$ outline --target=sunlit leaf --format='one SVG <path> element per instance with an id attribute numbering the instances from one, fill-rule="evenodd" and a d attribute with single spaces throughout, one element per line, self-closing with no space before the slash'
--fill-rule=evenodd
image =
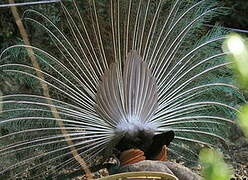
<path id="1" fill-rule="evenodd" d="M 225 180 L 230 179 L 231 175 L 231 173 L 230 169 L 225 163 L 223 159 L 223 157 L 221 153 L 213 150 L 207 149 L 203 149 L 200 154 L 200 160 L 203 164 L 202 175 L 203 176 L 205 180 Z"/>

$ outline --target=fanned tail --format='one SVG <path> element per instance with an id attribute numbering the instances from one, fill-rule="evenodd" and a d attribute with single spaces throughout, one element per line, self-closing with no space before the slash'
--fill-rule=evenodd
<path id="1" fill-rule="evenodd" d="M 64 169 L 72 169 L 80 167 L 79 163 L 71 156 L 73 147 L 89 166 L 103 162 L 104 158 L 102 154 L 107 148 L 114 149 L 110 145 L 115 138 L 118 144 L 121 135 L 126 132 L 134 132 L 139 130 L 145 135 L 157 135 L 168 131 L 172 138 L 175 131 L 175 137 L 169 147 L 169 157 L 189 162 L 196 162 L 199 150 L 204 147 L 215 147 L 226 141 L 228 134 L 228 130 L 233 126 L 237 111 L 236 105 L 243 97 L 232 83 L 232 74 L 228 68 L 229 62 L 225 62 L 225 54 L 221 50 L 221 45 L 226 36 L 217 25 L 208 32 L 201 25 L 215 15 L 220 10 L 214 0 L 189 1 L 183 0 L 176 0 L 172 2 L 161 0 L 143 0 L 77 1 L 73 0 L 69 3 L 60 1 L 64 14 L 61 18 L 66 20 L 67 27 L 59 27 L 50 19 L 40 12 L 31 9 L 24 12 L 23 19 L 44 31 L 50 39 L 47 51 L 43 50 L 40 46 L 19 44 L 10 47 L 1 52 L 0 72 L 4 77 L 25 82 L 33 88 L 27 92 L 15 92 L 3 91 L 0 104 L 1 114 L 0 161 L 6 163 L 4 166 L 0 165 L 0 174 L 7 178 L 14 177 L 24 177 L 28 171 L 30 178 L 44 177 L 48 174 L 55 177 Z M 40 69 L 30 65 L 26 48 L 31 48 L 37 61 L 41 65 Z M 40 82 L 44 83 L 49 87 L 50 97 L 43 94 Z M 68 136 L 72 140 L 70 145 L 67 141 Z M 58 112 L 58 116 L 54 116 L 54 112 Z M 64 127 L 60 126 L 61 121 Z"/>

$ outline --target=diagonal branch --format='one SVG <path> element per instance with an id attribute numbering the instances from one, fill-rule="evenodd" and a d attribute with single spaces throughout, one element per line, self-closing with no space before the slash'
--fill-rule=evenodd
<path id="1" fill-rule="evenodd" d="M 61 129 L 61 133 L 64 135 L 68 145 L 70 146 L 70 149 L 71 153 L 76 160 L 77 160 L 81 167 L 86 173 L 86 175 L 88 178 L 89 179 L 93 179 L 90 171 L 82 157 L 79 154 L 77 150 L 73 145 L 74 144 L 71 138 L 68 134 L 67 131 L 64 127 L 64 125 L 63 121 L 59 121 L 59 123 L 58 123 Z M 22 38 L 26 45 L 30 45 L 30 42 L 26 31 L 20 17 L 16 7 L 15 6 L 11 6 L 11 10 L 14 17 L 19 30 Z M 32 63 L 32 64 L 36 70 L 36 74 L 39 78 L 44 80 L 44 77 L 42 71 L 37 71 L 40 70 L 40 66 L 36 59 L 36 58 L 32 49 L 33 48 L 27 48 L 27 51 Z M 50 96 L 49 92 L 48 85 L 42 81 L 40 81 L 43 91 L 43 95 L 46 97 L 48 97 L 47 102 L 48 100 L 48 104 L 52 104 L 52 102 L 49 98 Z M 52 106 L 49 106 L 54 117 L 60 119 L 60 117 L 56 107 Z M 14 0 L 9 0 L 10 5 L 11 4 L 15 4 Z"/>

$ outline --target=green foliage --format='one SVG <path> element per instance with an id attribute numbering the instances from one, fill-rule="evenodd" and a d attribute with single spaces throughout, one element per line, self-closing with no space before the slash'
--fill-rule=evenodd
<path id="1" fill-rule="evenodd" d="M 237 34 L 230 34 L 224 45 L 224 50 L 226 51 L 230 51 L 229 59 L 233 62 L 232 67 L 235 73 L 236 73 L 237 79 L 241 88 L 246 89 L 247 89 L 248 85 L 248 70 L 247 72 L 248 64 L 248 48 L 247 43 L 244 38 L 243 38 Z"/>
<path id="2" fill-rule="evenodd" d="M 239 115 L 239 123 L 241 127 L 242 128 L 244 133 L 246 136 L 247 138 L 248 136 L 248 105 L 245 105 L 241 107 L 241 111 Z"/>
<path id="3" fill-rule="evenodd" d="M 225 163 L 223 159 L 223 155 L 219 152 L 209 149 L 203 149 L 200 154 L 200 160 L 203 165 L 202 173 L 201 173 L 205 180 L 226 180 L 230 179 L 231 175 L 231 173 L 230 169 Z"/>
<path id="4" fill-rule="evenodd" d="M 233 63 L 233 69 L 236 74 L 240 87 L 247 91 L 248 87 L 248 41 L 244 38 L 237 34 L 230 34 L 228 39 L 225 44 L 224 49 L 229 50 L 231 53 L 229 57 L 229 58 Z M 247 104 L 242 107 L 241 108 L 239 115 L 239 123 L 245 134 L 248 138 L 248 106 Z"/>

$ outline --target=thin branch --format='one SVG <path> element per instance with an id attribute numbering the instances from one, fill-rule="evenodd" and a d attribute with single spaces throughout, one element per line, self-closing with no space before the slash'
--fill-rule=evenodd
<path id="1" fill-rule="evenodd" d="M 248 30 L 240 29 L 236 28 L 233 28 L 222 26 L 220 28 L 231 31 L 241 33 L 248 33 Z M 211 28 L 215 27 L 215 25 L 207 24 L 205 24 L 206 27 L 210 27 Z"/>
<path id="2" fill-rule="evenodd" d="M 88 178 L 89 179 L 93 179 L 90 171 L 82 157 L 79 154 L 73 145 L 74 144 L 67 132 L 68 131 L 64 128 L 64 124 L 63 121 L 59 121 L 59 126 L 61 127 L 61 131 L 65 136 L 67 143 L 70 147 L 71 153 L 76 160 L 77 160 L 81 167 L 86 173 L 86 175 Z M 16 6 L 11 6 L 11 10 L 14 17 L 19 30 L 23 40 L 24 40 L 25 44 L 30 46 L 30 42 L 26 31 L 20 17 L 18 12 Z M 37 61 L 32 48 L 27 48 L 28 54 L 31 60 L 32 64 L 36 70 L 36 73 L 39 78 L 44 80 L 44 75 L 40 69 L 41 69 L 39 64 Z M 50 96 L 48 86 L 44 81 L 40 81 L 43 90 L 43 94 L 44 96 L 49 98 Z M 59 113 L 58 113 L 57 109 L 53 106 L 49 106 L 54 117 L 60 119 Z M 9 0 L 9 4 L 15 4 L 14 0 Z M 47 98 L 48 104 L 52 104 L 52 101 L 48 99 Z"/>

